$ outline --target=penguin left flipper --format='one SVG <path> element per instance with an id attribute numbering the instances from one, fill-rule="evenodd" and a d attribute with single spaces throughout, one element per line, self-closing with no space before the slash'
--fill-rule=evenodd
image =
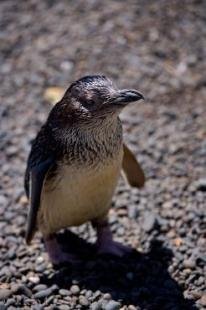
<path id="1" fill-rule="evenodd" d="M 43 185 L 44 180 L 47 173 L 50 168 L 54 163 L 54 159 L 52 158 L 48 158 L 32 168 L 30 172 L 30 207 L 28 217 L 27 227 L 26 231 L 26 235 L 25 238 L 28 245 L 31 241 L 33 236 L 36 228 L 37 214 L 39 209 L 40 203 L 41 193 Z"/>
<path id="2" fill-rule="evenodd" d="M 124 143 L 123 146 L 123 153 L 124 153 L 123 157 L 122 168 L 128 182 L 132 187 L 135 187 L 140 188 L 144 186 L 145 180 L 145 176 L 143 170 L 132 152 Z"/>

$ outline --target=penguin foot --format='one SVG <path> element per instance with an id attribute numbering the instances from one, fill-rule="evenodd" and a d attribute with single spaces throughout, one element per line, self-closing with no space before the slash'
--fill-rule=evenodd
<path id="1" fill-rule="evenodd" d="M 102 239 L 101 242 L 97 242 L 97 249 L 98 254 L 107 254 L 114 255 L 120 257 L 124 256 L 125 255 L 129 254 L 132 252 L 132 248 L 131 248 L 128 246 L 122 245 L 121 243 L 111 240 L 110 241 L 106 240 L 106 242 L 102 242 Z"/>
<path id="2" fill-rule="evenodd" d="M 44 239 L 45 243 L 45 245 L 49 258 L 53 265 L 57 265 L 69 263 L 76 263 L 79 261 L 76 255 L 75 254 L 71 254 L 63 251 L 61 246 L 58 242 L 56 238 L 57 237 L 53 235 L 48 238 L 46 238 Z"/>
<path id="3" fill-rule="evenodd" d="M 96 228 L 97 232 L 97 244 L 96 242 L 97 249 L 97 253 L 100 254 L 107 254 L 114 255 L 120 257 L 121 257 L 132 252 L 134 250 L 128 246 L 123 245 L 120 243 L 113 240 L 112 232 L 111 231 L 108 222 L 106 218 L 103 218 L 105 219 L 93 221 L 93 226 Z"/>

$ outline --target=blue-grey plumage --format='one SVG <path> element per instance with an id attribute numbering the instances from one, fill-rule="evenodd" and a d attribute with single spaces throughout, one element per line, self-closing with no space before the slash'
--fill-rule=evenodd
<path id="1" fill-rule="evenodd" d="M 47 119 L 33 143 L 28 162 L 25 178 L 25 186 L 27 194 L 30 199 L 30 205 L 26 237 L 27 242 L 30 242 L 36 229 L 41 231 L 46 241 L 50 257 L 54 263 L 62 261 L 57 254 L 53 255 L 51 248 L 56 247 L 56 243 L 51 241 L 55 233 L 63 228 L 82 224 L 91 220 L 100 230 L 99 239 L 103 244 L 102 248 L 108 250 L 109 246 L 105 246 L 103 235 L 108 234 L 105 229 L 106 218 L 114 191 L 122 168 L 125 172 L 127 178 L 132 186 L 141 187 L 144 183 L 144 175 L 142 170 L 131 151 L 122 142 L 122 126 L 118 115 L 128 103 L 144 98 L 141 94 L 134 90 L 118 90 L 106 76 L 87 76 L 75 82 L 68 88 L 61 101 L 54 106 Z M 110 237 L 110 244 L 117 248 L 114 252 L 122 254 Z M 55 248 L 55 253 L 59 252 Z"/>

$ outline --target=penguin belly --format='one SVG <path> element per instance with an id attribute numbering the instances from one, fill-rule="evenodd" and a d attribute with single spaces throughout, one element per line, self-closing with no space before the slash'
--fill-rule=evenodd
<path id="1" fill-rule="evenodd" d="M 120 173 L 122 161 L 122 154 L 111 161 L 98 165 L 95 167 L 78 167 L 66 165 L 61 165 L 56 176 L 52 179 L 46 178 L 44 184 L 41 195 L 41 200 L 40 209 L 38 215 L 38 227 L 44 236 L 56 232 L 61 229 L 71 226 L 77 226 L 91 220 L 103 217 L 106 215 L 109 209 L 114 191 L 117 184 Z"/>

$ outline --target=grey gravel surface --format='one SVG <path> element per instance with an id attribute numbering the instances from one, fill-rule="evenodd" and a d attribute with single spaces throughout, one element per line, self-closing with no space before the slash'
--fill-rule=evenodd
<path id="1" fill-rule="evenodd" d="M 0 151 L 0 309 L 59 309 L 63 310 L 76 309 L 108 310 L 123 309 L 133 310 L 137 309 L 158 310 L 206 309 L 206 215 L 205 211 L 206 189 L 206 79 L 206 4 L 204 0 L 166 1 L 162 0 L 116 1 L 85 0 L 69 1 L 36 0 L 22 1 L 0 1 L 0 81 L 1 93 L 0 116 Z M 68 232 L 59 236 L 60 240 L 68 237 L 73 240 L 74 251 L 81 249 L 82 262 L 76 265 L 54 269 L 49 262 L 39 233 L 30 247 L 25 245 L 24 238 L 26 216 L 28 204 L 23 189 L 23 175 L 31 141 L 51 108 L 43 98 L 44 90 L 50 86 L 67 87 L 71 81 L 88 73 L 104 73 L 113 79 L 119 87 L 133 87 L 139 89 L 146 96 L 146 101 L 131 105 L 122 115 L 126 141 L 135 152 L 146 173 L 147 181 L 144 190 L 131 189 L 121 180 L 113 201 L 114 206 L 110 214 L 110 222 L 115 239 L 133 247 L 135 252 L 123 259 L 95 256 L 92 245 L 85 242 L 95 242 L 95 234 L 89 224 L 73 230 L 86 241 L 81 241 Z"/>

